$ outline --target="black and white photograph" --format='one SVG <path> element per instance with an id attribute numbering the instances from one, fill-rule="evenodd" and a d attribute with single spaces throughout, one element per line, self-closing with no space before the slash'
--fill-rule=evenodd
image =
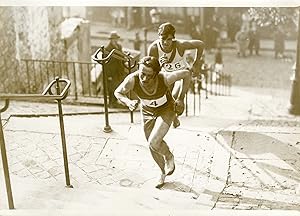
<path id="1" fill-rule="evenodd" d="M 0 215 L 21 216 L 121 215 L 187 215 L 264 215 L 299 215 L 300 207 L 300 2 L 295 1 L 238 3 L 191 1 L 185 2 L 173 1 L 133 2 L 111 1 L 40 2 L 24 1 L 0 2 L 0 145 L 1 149 L 0 172 Z"/>

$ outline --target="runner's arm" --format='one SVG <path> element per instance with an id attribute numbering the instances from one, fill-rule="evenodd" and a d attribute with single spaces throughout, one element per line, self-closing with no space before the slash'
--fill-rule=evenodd
<path id="1" fill-rule="evenodd" d="M 115 97 L 121 102 L 127 106 L 131 111 L 135 110 L 137 108 L 138 102 L 137 100 L 132 100 L 127 96 L 130 91 L 133 90 L 134 84 L 134 78 L 131 73 L 130 75 L 127 76 L 123 81 L 116 89 L 114 93 Z"/>
<path id="2" fill-rule="evenodd" d="M 148 56 L 152 56 L 158 58 L 159 58 L 158 53 L 157 45 L 155 41 L 153 42 L 152 42 L 148 48 L 147 53 Z"/>
<path id="3" fill-rule="evenodd" d="M 180 46 L 183 51 L 182 52 L 184 52 L 186 50 L 192 49 L 196 49 L 196 54 L 192 68 L 193 68 L 193 70 L 196 74 L 200 72 L 200 65 L 201 61 L 200 60 L 202 56 L 205 44 L 200 40 L 185 40 L 187 41 L 183 41 L 179 42 Z"/>
<path id="4" fill-rule="evenodd" d="M 181 79 L 183 79 L 183 80 L 179 94 L 177 98 L 174 99 L 179 100 L 183 100 L 187 91 L 188 91 L 190 83 L 191 78 L 189 70 L 177 70 L 179 71 L 174 71 L 171 73 L 164 73 L 165 78 L 166 82 L 168 85 L 172 85 L 175 82 Z"/>

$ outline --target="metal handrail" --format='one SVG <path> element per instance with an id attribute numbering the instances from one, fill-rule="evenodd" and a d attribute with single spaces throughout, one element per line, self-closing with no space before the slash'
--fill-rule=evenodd
<path id="1" fill-rule="evenodd" d="M 53 95 L 51 88 L 57 81 L 57 80 L 53 80 L 46 88 L 43 92 L 42 94 L 0 94 L 0 99 L 5 99 L 6 101 L 11 99 L 14 100 L 24 100 L 28 99 L 29 100 L 36 99 L 44 101 L 55 100 L 61 100 L 65 99 L 68 93 L 71 83 L 69 80 L 65 79 L 58 79 L 58 83 L 59 82 L 63 82 L 67 83 L 62 92 L 58 95 Z M 2 111 L 3 107 L 0 111 L 0 112 L 4 112 L 7 108 Z M 47 95 L 48 92 L 51 95 Z"/>
<path id="2" fill-rule="evenodd" d="M 51 100 L 57 100 L 58 104 L 59 118 L 60 123 L 61 135 L 63 154 L 65 173 L 66 183 L 66 187 L 72 188 L 73 187 L 70 183 L 69 170 L 68 165 L 67 152 L 65 135 L 63 117 L 61 101 L 67 97 L 68 93 L 71 83 L 68 79 L 61 79 L 57 76 L 45 89 L 42 94 L 0 94 L 0 99 L 5 99 L 5 105 L 0 110 L 0 144 L 2 161 L 3 167 L 6 186 L 7 195 L 8 199 L 9 209 L 14 209 L 14 205 L 11 187 L 7 158 L 3 129 L 1 118 L 1 113 L 7 110 L 9 106 L 9 99 L 18 100 L 24 100 L 28 99 L 29 100 L 36 99 L 48 101 Z M 56 87 L 56 94 L 58 95 L 53 95 L 51 88 L 56 83 L 55 89 Z M 66 83 L 64 88 L 61 92 L 59 84 L 61 82 Z"/>
<path id="3" fill-rule="evenodd" d="M 92 59 L 97 62 L 97 63 L 102 64 L 102 62 L 107 60 L 113 57 L 119 60 L 126 61 L 132 61 L 134 58 L 128 53 L 126 54 L 121 51 L 116 49 L 112 49 L 111 51 L 108 51 L 104 49 L 104 54 L 107 56 L 103 59 L 100 59 L 97 57 L 100 52 L 102 52 L 103 47 L 99 47 L 92 56 Z"/>

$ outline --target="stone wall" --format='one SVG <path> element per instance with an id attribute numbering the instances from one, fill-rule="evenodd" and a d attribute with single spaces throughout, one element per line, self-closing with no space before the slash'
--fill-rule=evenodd
<path id="1" fill-rule="evenodd" d="M 19 64 L 16 58 L 16 36 L 15 38 L 16 33 L 14 27 L 14 21 L 13 17 L 14 17 L 13 9 L 10 7 L 0 7 L 0 30 L 1 28 L 0 35 L 0 92 L 4 92 L 6 93 L 10 91 L 15 93 L 22 86 L 19 86 L 19 82 L 17 74 Z"/>
<path id="2" fill-rule="evenodd" d="M 21 93 L 40 93 L 49 82 L 53 80 L 55 76 L 61 76 L 66 77 L 66 71 L 62 70 L 62 64 L 52 62 L 57 61 L 61 62 L 69 60 L 76 61 L 90 61 L 89 53 L 85 51 L 90 50 L 89 27 L 89 23 L 85 23 L 80 27 L 78 32 L 75 32 L 73 44 L 67 45 L 66 40 L 62 39 L 60 24 L 64 21 L 63 12 L 63 7 L 26 7 L 19 6 L 15 7 L 0 7 L 0 74 L 0 92 Z M 37 62 L 33 63 L 29 61 L 23 61 L 27 59 L 32 60 L 48 60 L 49 62 Z"/>
<path id="3" fill-rule="evenodd" d="M 66 60 L 66 53 L 64 45 L 64 41 L 60 39 L 60 32 L 59 25 L 63 20 L 62 11 L 62 7 L 0 7 L 0 25 L 1 29 L 0 36 L 0 44 L 1 48 L 0 53 L 0 71 L 1 75 L 0 82 L 0 92 L 22 93 L 35 91 L 44 87 L 44 84 L 35 80 L 45 80 L 45 74 L 34 67 L 34 65 L 26 65 L 22 59 L 33 59 L 54 60 L 58 60 L 62 61 Z M 53 70 L 48 72 L 54 74 Z"/>

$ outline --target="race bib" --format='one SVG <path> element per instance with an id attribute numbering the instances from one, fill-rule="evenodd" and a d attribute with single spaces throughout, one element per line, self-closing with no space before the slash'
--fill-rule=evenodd
<path id="1" fill-rule="evenodd" d="M 149 107 L 155 108 L 161 106 L 167 102 L 167 98 L 166 95 L 163 95 L 163 96 L 157 99 L 149 100 L 145 99 L 141 99 L 142 104 Z"/>
<path id="2" fill-rule="evenodd" d="M 173 71 L 182 70 L 180 69 L 185 69 L 186 67 L 186 63 L 182 60 L 177 62 L 171 63 L 167 63 L 163 65 L 165 66 L 163 66 L 165 70 L 169 72 Z"/>

